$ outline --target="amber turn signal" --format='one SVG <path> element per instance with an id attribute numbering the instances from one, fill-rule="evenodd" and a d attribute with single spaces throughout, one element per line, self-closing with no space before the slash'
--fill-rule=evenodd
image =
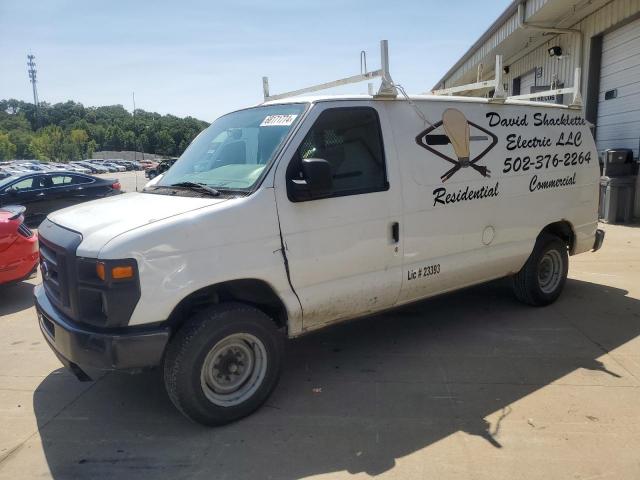
<path id="1" fill-rule="evenodd" d="M 96 265 L 96 273 L 99 278 L 103 281 L 105 280 L 105 264 L 101 262 L 98 262 Z"/>
<path id="2" fill-rule="evenodd" d="M 112 268 L 111 273 L 112 279 L 131 279 L 134 275 L 134 271 L 132 266 L 117 266 Z"/>
<path id="3" fill-rule="evenodd" d="M 110 271 L 110 278 L 113 280 L 123 280 L 130 279 L 134 277 L 134 270 L 132 266 L 113 266 Z M 104 282 L 106 278 L 106 271 L 105 264 L 101 262 L 96 263 L 96 273 L 99 278 Z"/>

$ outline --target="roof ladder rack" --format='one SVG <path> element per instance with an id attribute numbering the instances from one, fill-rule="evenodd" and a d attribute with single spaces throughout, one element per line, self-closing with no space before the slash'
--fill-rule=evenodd
<path id="1" fill-rule="evenodd" d="M 314 85 L 300 89 L 273 95 L 270 94 L 269 81 L 267 76 L 262 77 L 263 86 L 264 102 L 276 100 L 327 89 L 344 85 L 366 81 L 376 78 L 381 78 L 381 84 L 376 97 L 396 98 L 397 92 L 390 75 L 389 66 L 388 41 L 383 39 L 380 43 L 381 55 L 381 68 L 377 70 L 369 72 L 365 71 L 361 74 L 343 78 L 329 82 Z"/>
<path id="2" fill-rule="evenodd" d="M 567 94 L 572 94 L 572 100 L 569 107 L 579 109 L 584 105 L 580 91 L 581 68 L 576 66 L 574 74 L 574 84 L 572 87 L 547 90 L 528 94 L 519 95 L 508 97 L 509 99 L 522 100 L 528 100 L 536 98 L 556 96 Z"/>
<path id="3" fill-rule="evenodd" d="M 436 90 L 430 92 L 435 95 L 451 95 L 459 93 L 488 89 L 494 89 L 493 95 L 489 100 L 490 102 L 503 103 L 506 99 L 519 100 L 529 100 L 566 94 L 572 94 L 572 100 L 569 107 L 578 109 L 583 107 L 583 103 L 580 88 L 581 68 L 577 67 L 574 74 L 574 86 L 566 88 L 553 89 L 526 94 L 511 96 L 507 96 L 504 88 L 502 76 L 503 72 L 503 61 L 501 55 L 497 55 L 495 65 L 495 77 L 491 80 L 483 81 Z"/>
<path id="4" fill-rule="evenodd" d="M 452 95 L 458 93 L 488 89 L 494 89 L 493 97 L 489 101 L 503 103 L 507 97 L 502 81 L 503 69 L 502 65 L 503 61 L 502 55 L 497 55 L 495 65 L 495 75 L 494 79 L 485 81 L 480 81 L 473 83 L 437 90 L 430 92 L 434 95 Z"/>

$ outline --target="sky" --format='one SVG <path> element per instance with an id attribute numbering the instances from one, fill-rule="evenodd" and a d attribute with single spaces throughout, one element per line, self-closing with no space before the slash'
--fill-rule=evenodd
<path id="1" fill-rule="evenodd" d="M 33 53 L 36 57 L 39 100 L 54 103 L 73 100 L 90 106 L 121 104 L 131 112 L 133 91 L 137 108 L 180 116 L 191 116 L 210 121 L 227 112 L 259 103 L 262 99 L 262 76 L 268 76 L 273 94 L 360 73 L 359 51 L 366 50 L 369 71 L 379 68 L 379 40 L 389 40 L 391 77 L 411 94 L 429 90 L 468 49 L 509 4 L 512 0 L 410 0 L 314 0 L 233 0 L 224 2 L 192 0 L 108 0 L 0 0 L 0 97 L 32 101 L 32 92 L 27 73 L 26 54 Z M 366 83 L 339 88 L 335 93 L 366 93 Z"/>

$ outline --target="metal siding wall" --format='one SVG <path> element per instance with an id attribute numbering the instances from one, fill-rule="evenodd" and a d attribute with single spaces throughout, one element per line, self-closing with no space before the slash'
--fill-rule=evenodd
<path id="1" fill-rule="evenodd" d="M 509 63 L 509 59 L 505 59 L 505 65 L 509 65 L 511 71 L 503 77 L 510 88 L 513 79 L 526 73 L 536 67 L 543 67 L 543 77 L 538 80 L 538 84 L 547 85 L 551 83 L 553 74 L 557 73 L 559 81 L 564 83 L 567 87 L 573 84 L 574 69 L 578 64 L 575 54 L 577 47 L 577 35 L 564 34 L 552 37 L 544 44 L 513 63 Z M 591 43 L 591 37 L 598 35 L 626 19 L 640 13 L 640 0 L 612 0 L 612 1 L 570 28 L 580 29 L 583 33 L 583 52 L 582 93 L 587 92 L 587 68 Z M 476 69 L 479 62 L 519 27 L 516 13 L 468 60 L 450 77 L 445 81 L 447 85 L 455 84 L 455 80 L 471 69 Z M 548 2 L 548 0 L 528 0 L 526 6 L 526 19 L 532 15 Z M 549 56 L 547 50 L 554 45 L 562 46 L 564 52 L 569 54 L 558 60 Z M 571 99 L 565 98 L 565 104 Z"/>
<path id="2" fill-rule="evenodd" d="M 585 72 L 589 61 L 589 55 L 591 44 L 591 38 L 608 30 L 627 19 L 640 14 L 640 0 L 615 0 L 613 1 L 580 22 L 575 28 L 579 28 L 584 34 L 584 44 L 583 59 L 585 67 Z M 583 80 L 582 91 L 586 92 L 588 80 L 583 71 Z"/>
<path id="3" fill-rule="evenodd" d="M 504 24 L 463 64 L 445 81 L 445 85 L 454 85 L 455 81 L 471 69 L 476 69 L 479 62 L 489 53 L 518 29 L 518 16 L 516 11 Z M 525 20 L 533 15 L 550 0 L 528 0 L 525 9 Z"/>
<path id="4" fill-rule="evenodd" d="M 479 62 L 483 58 L 510 35 L 518 28 L 518 21 L 517 14 L 514 14 L 501 28 L 496 31 L 488 41 L 479 49 L 449 78 L 444 82 L 448 85 L 454 84 L 456 80 L 470 69 L 476 69 Z"/>
<path id="5" fill-rule="evenodd" d="M 573 75 L 577 62 L 575 55 L 577 48 L 577 35 L 564 34 L 558 36 L 552 37 L 544 44 L 513 63 L 509 63 L 508 59 L 504 62 L 509 65 L 509 74 L 505 76 L 507 82 L 511 85 L 511 79 L 521 76 L 525 74 L 533 69 L 542 67 L 542 77 L 536 80 L 536 85 L 551 85 L 555 75 L 557 75 L 558 81 L 568 87 L 573 84 Z M 556 45 L 561 47 L 563 51 L 563 58 L 550 57 L 548 53 L 549 48 Z M 564 103 L 568 104 L 571 99 L 565 96 Z"/>
<path id="6" fill-rule="evenodd" d="M 525 18 L 529 17 L 533 15 L 541 9 L 548 1 L 549 0 L 528 0 L 526 4 L 525 11 Z"/>
<path id="7" fill-rule="evenodd" d="M 605 35 L 603 41 L 597 128 L 597 144 L 599 152 L 608 148 L 631 148 L 637 157 L 640 138 L 640 19 L 635 21 Z M 617 97 L 609 100 L 604 100 L 605 92 L 614 88 L 617 92 Z"/>

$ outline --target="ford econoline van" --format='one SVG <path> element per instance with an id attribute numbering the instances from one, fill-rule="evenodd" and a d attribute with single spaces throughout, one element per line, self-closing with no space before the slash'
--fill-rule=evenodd
<path id="1" fill-rule="evenodd" d="M 259 407 L 275 388 L 282 365 L 284 339 L 501 277 L 511 277 L 516 298 L 532 306 L 550 305 L 561 294 L 567 275 L 569 256 L 600 248 L 604 233 L 597 229 L 598 161 L 594 140 L 580 111 L 561 106 L 513 100 L 497 103 L 481 98 L 426 96 L 385 99 L 367 96 L 307 96 L 273 101 L 222 116 L 201 133 L 172 167 L 144 191 L 116 196 L 55 212 L 39 227 L 42 282 L 34 291 L 41 332 L 62 362 L 83 380 L 95 369 L 135 371 L 150 367 L 162 367 L 168 395 L 179 410 L 194 421 L 213 426 L 244 417 Z"/>

